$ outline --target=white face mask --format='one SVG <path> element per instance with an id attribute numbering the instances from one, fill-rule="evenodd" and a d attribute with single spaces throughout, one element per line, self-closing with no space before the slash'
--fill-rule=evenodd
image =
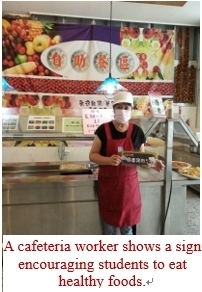
<path id="1" fill-rule="evenodd" d="M 123 124 L 129 121 L 131 117 L 131 110 L 115 109 L 115 120 L 119 123 Z"/>

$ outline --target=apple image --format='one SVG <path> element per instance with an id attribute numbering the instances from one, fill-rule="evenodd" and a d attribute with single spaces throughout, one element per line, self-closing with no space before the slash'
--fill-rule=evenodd
<path id="1" fill-rule="evenodd" d="M 26 54 L 29 56 L 31 56 L 35 54 L 35 52 L 33 42 L 29 41 L 28 40 L 25 44 L 26 50 Z"/>
<path id="2" fill-rule="evenodd" d="M 23 55 L 20 54 L 16 55 L 16 56 L 14 60 L 16 65 L 17 65 L 27 62 L 27 55 Z"/>
<path id="3" fill-rule="evenodd" d="M 52 39 L 55 43 L 56 44 L 61 43 L 62 39 L 60 35 L 55 35 L 57 36 L 53 37 L 53 39 Z"/>
<path id="4" fill-rule="evenodd" d="M 45 49 L 49 47 L 51 42 L 51 38 L 47 35 L 45 34 L 41 34 L 43 35 L 37 35 L 33 40 L 33 46 L 35 51 L 39 53 L 43 52 Z"/>
<path id="5" fill-rule="evenodd" d="M 18 53 L 22 55 L 24 55 L 26 52 L 26 48 L 22 46 L 21 45 L 18 49 Z"/>

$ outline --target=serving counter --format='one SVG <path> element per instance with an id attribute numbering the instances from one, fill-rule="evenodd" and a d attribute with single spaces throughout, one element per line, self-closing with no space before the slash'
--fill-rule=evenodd
<path id="1" fill-rule="evenodd" d="M 98 208 L 97 181 L 97 174 L 90 173 L 82 174 L 61 174 L 59 169 L 61 162 L 56 163 L 47 163 L 3 164 L 2 191 L 2 205 L 3 235 L 29 235 L 33 234 L 42 235 L 101 235 L 102 231 Z M 199 180 L 189 179 L 172 170 L 171 198 L 169 204 L 168 212 L 166 212 L 165 191 L 165 183 L 164 172 L 158 172 L 149 168 L 138 167 L 138 172 L 142 197 L 142 218 L 140 223 L 137 227 L 137 234 L 142 235 L 157 235 L 161 233 L 166 213 L 166 231 L 164 234 L 184 234 L 186 191 L 187 185 L 199 184 Z"/>

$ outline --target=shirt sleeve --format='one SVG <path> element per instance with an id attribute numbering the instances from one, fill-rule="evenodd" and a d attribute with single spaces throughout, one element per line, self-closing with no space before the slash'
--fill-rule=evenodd
<path id="1" fill-rule="evenodd" d="M 107 144 L 107 140 L 105 131 L 104 124 L 102 124 L 96 129 L 95 133 L 99 138 L 101 142 L 101 148 L 100 153 L 101 155 L 106 156 L 106 149 L 107 145 L 105 144 Z"/>
<path id="2" fill-rule="evenodd" d="M 141 146 L 142 144 L 146 143 L 146 137 L 141 127 L 137 126 L 138 125 L 134 125 L 132 135 L 132 140 L 134 147 L 135 150 L 138 150 Z"/>
<path id="3" fill-rule="evenodd" d="M 101 141 L 102 142 L 105 137 L 105 133 L 104 124 L 102 124 L 99 126 L 98 127 L 95 132 L 95 133 L 99 138 Z"/>

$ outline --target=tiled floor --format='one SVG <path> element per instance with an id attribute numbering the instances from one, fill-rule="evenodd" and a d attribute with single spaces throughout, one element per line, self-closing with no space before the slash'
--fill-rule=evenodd
<path id="1" fill-rule="evenodd" d="M 186 212 L 185 223 L 185 233 L 183 234 L 190 235 L 200 235 L 200 194 L 192 189 L 188 187 L 187 192 L 187 196 L 185 212 Z"/>

